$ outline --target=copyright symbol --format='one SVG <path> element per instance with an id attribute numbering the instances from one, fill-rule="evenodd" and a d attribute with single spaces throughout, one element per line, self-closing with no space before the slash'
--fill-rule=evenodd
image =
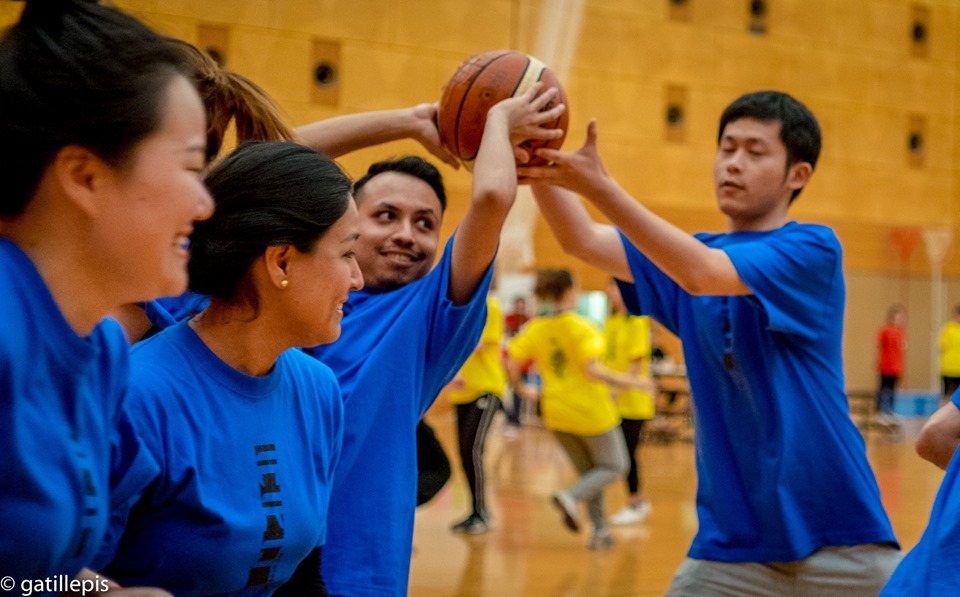
<path id="1" fill-rule="evenodd" d="M 10 576 L 4 576 L 0 581 L 0 589 L 3 589 L 5 591 L 9 591 L 14 588 L 16 583 L 14 578 Z"/>

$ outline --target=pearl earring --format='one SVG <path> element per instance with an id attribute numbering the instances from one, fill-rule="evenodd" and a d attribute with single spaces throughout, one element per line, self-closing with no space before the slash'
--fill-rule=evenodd
<path id="1" fill-rule="evenodd" d="M 286 279 L 282 279 L 279 284 L 282 289 L 286 289 L 288 287 L 289 283 L 290 282 Z"/>

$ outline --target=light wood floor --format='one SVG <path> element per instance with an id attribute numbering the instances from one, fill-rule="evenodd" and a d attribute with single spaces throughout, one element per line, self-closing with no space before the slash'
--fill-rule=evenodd
<path id="1" fill-rule="evenodd" d="M 502 419 L 498 417 L 488 438 L 486 458 L 488 497 L 493 514 L 493 530 L 485 535 L 465 536 L 451 533 L 448 526 L 464 517 L 467 507 L 467 486 L 459 470 L 453 412 L 428 415 L 455 468 L 453 479 L 434 500 L 418 510 L 414 542 L 409 594 L 414 597 L 467 596 L 585 597 L 662 595 L 686 552 L 697 527 L 694 499 L 696 485 L 692 443 L 643 444 L 640 449 L 645 491 L 654 508 L 646 525 L 614 528 L 617 544 L 607 552 L 590 552 L 586 547 L 588 532 L 573 534 L 565 529 L 548 501 L 551 493 L 572 483 L 575 475 L 555 439 L 541 427 L 525 426 L 513 440 L 500 434 Z M 915 455 L 912 444 L 922 420 L 906 419 L 904 440 L 892 441 L 873 432 L 868 437 L 868 455 L 878 479 L 884 503 L 902 547 L 907 550 L 917 542 L 925 526 L 943 472 Z M 607 491 L 607 511 L 612 514 L 624 504 L 625 488 L 618 483 Z"/>

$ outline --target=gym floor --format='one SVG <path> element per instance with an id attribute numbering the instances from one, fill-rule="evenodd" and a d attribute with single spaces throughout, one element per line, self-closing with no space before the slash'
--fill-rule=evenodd
<path id="1" fill-rule="evenodd" d="M 609 551 L 591 552 L 586 547 L 588 528 L 575 535 L 564 528 L 549 501 L 550 494 L 574 482 L 575 474 L 552 434 L 534 425 L 525 425 L 513 439 L 502 434 L 503 417 L 498 417 L 488 435 L 485 460 L 493 529 L 485 535 L 467 536 L 450 533 L 449 526 L 467 515 L 467 490 L 456 451 L 455 420 L 452 411 L 427 415 L 452 462 L 453 478 L 435 499 L 418 510 L 409 591 L 412 597 L 661 596 L 687 551 L 697 527 L 695 504 L 696 478 L 692 443 L 681 439 L 640 445 L 644 492 L 653 505 L 652 514 L 644 525 L 613 528 L 617 543 Z M 907 551 L 920 539 L 943 472 L 915 455 L 913 444 L 924 419 L 904 417 L 901 437 L 873 429 L 867 436 L 868 455 L 880 486 L 884 503 L 902 547 Z M 624 504 L 626 493 L 623 483 L 608 487 L 605 510 L 612 515 Z"/>

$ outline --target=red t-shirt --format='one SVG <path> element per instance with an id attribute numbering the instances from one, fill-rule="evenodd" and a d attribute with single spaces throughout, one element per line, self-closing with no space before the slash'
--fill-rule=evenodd
<path id="1" fill-rule="evenodd" d="M 903 373 L 905 340 L 904 328 L 892 325 L 883 325 L 878 334 L 878 370 L 881 375 L 892 376 L 899 376 Z"/>

